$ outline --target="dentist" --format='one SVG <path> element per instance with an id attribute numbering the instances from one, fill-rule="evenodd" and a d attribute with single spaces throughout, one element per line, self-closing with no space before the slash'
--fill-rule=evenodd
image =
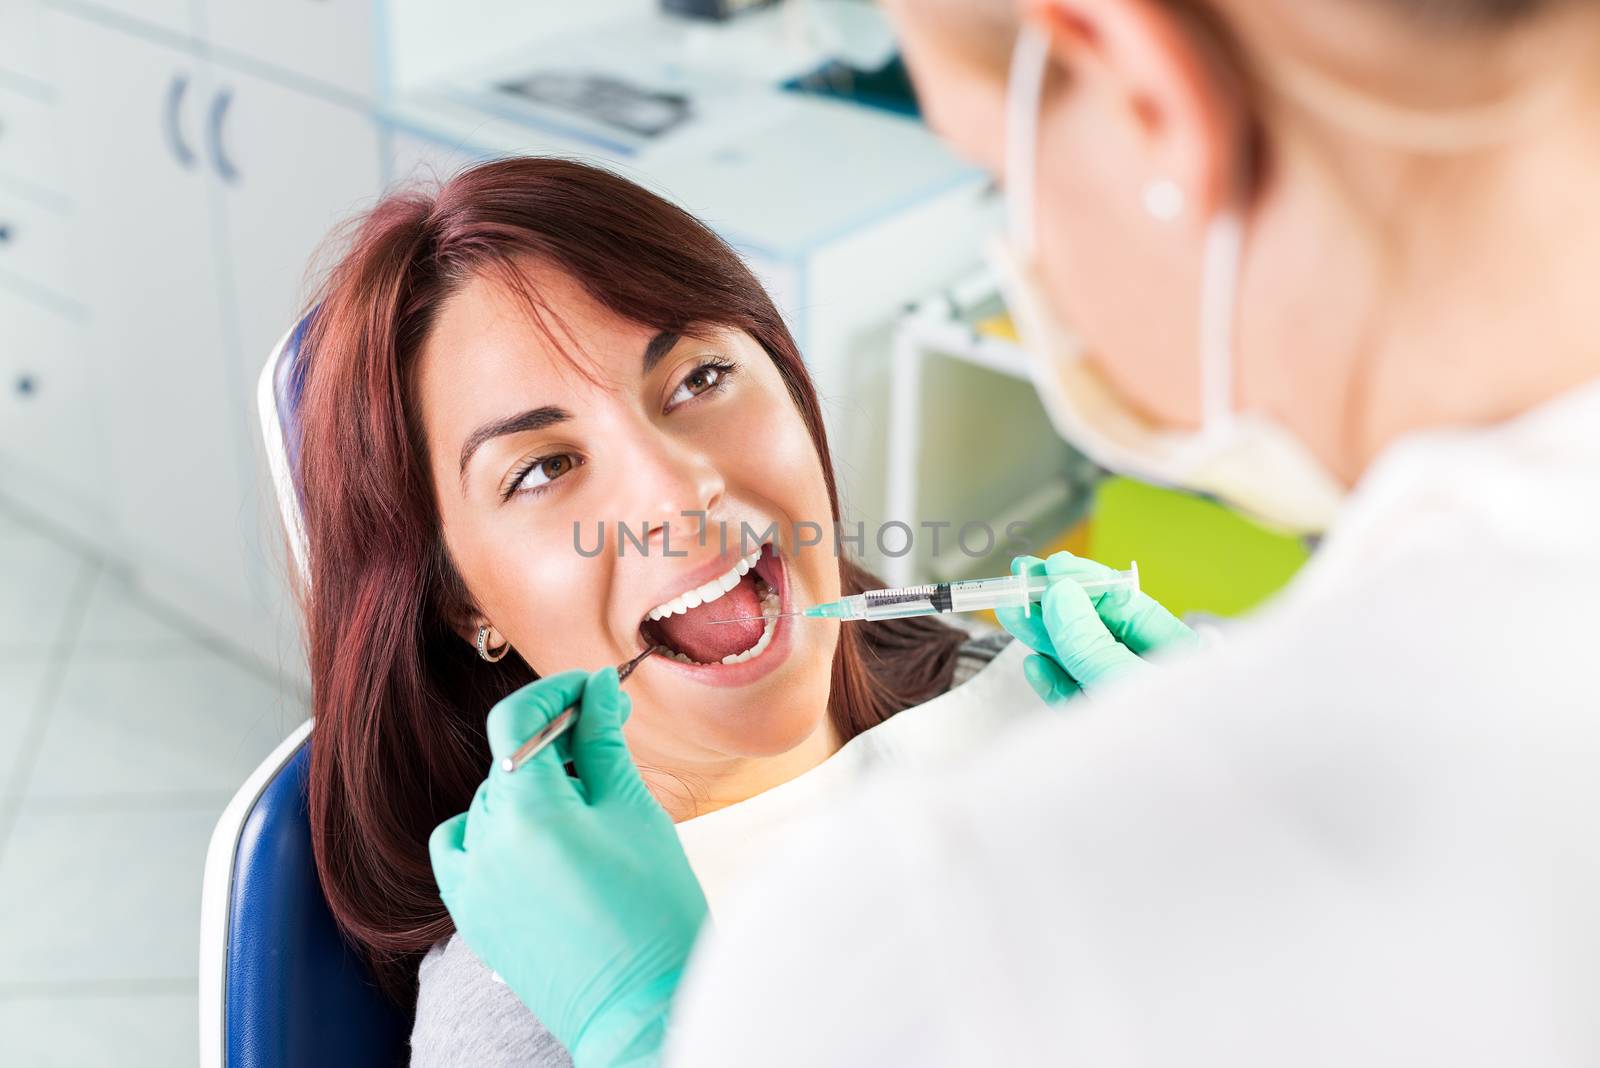
<path id="1" fill-rule="evenodd" d="M 1113 469 L 1211 494 L 1289 530 L 1328 531 L 1315 558 L 1284 595 L 1232 631 L 1228 644 L 1147 672 L 1103 671 L 1110 640 L 1139 652 L 1138 628 L 1105 630 L 1082 594 L 1046 604 L 1044 628 L 1022 633 L 1054 675 L 1036 686 L 1094 690 L 1068 714 L 1022 727 L 940 778 L 885 778 L 790 842 L 781 860 L 702 936 L 705 906 L 667 820 L 641 787 L 618 730 L 628 704 L 608 677 L 576 677 L 506 699 L 490 718 L 496 747 L 512 746 L 582 692 L 570 780 L 553 752 L 515 778 L 492 771 L 471 812 L 440 827 L 431 845 L 442 895 L 465 938 L 585 1064 L 730 1065 L 1600 1065 L 1600 678 L 1593 666 L 1600 625 L 1600 6 L 1590 0 L 1033 0 L 891 0 L 932 124 L 1005 182 L 1010 232 L 996 259 L 1046 406 L 1060 432 Z"/>

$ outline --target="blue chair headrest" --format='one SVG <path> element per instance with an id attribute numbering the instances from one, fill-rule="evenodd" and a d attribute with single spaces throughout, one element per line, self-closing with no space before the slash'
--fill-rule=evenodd
<path id="1" fill-rule="evenodd" d="M 378 990 L 362 963 L 337 928 L 319 886 L 312 850 L 306 798 L 311 743 L 307 740 L 269 782 L 245 819 L 238 842 L 230 895 L 226 987 L 226 1044 L 228 1068 L 279 1068 L 283 1066 L 359 1068 L 405 1064 L 410 1023 L 404 1012 Z"/>

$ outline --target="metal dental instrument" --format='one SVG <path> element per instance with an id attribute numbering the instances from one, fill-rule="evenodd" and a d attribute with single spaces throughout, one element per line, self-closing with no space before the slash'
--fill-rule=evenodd
<path id="1" fill-rule="evenodd" d="M 1128 569 L 1101 580 L 1075 580 L 1070 577 L 1037 573 L 993 578 L 944 582 L 908 587 L 873 590 L 812 606 L 801 611 L 759 618 L 771 619 L 795 616 L 846 621 L 881 620 L 923 615 L 974 612 L 1006 607 L 1019 607 L 1028 612 L 1033 604 L 1040 602 L 1049 588 L 1060 581 L 1076 581 L 1090 597 L 1116 590 L 1139 591 L 1139 576 L 1136 562 Z M 714 621 L 721 623 L 743 622 L 739 619 Z"/>
<path id="2" fill-rule="evenodd" d="M 537 731 L 510 755 L 501 760 L 500 769 L 507 773 L 514 773 L 575 724 L 579 713 L 580 702 L 575 702 Z M 642 662 L 655 653 L 666 649 L 664 645 L 657 644 L 649 647 L 617 668 L 619 684 L 629 676 Z"/>

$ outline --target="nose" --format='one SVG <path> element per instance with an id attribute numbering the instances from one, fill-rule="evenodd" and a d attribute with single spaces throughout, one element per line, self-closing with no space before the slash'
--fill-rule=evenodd
<path id="1" fill-rule="evenodd" d="M 722 471 L 711 455 L 697 445 L 660 433 L 639 456 L 631 480 L 637 488 L 635 499 L 648 518 L 648 536 L 654 549 L 665 543 L 676 553 L 702 537 L 705 525 L 722 501 L 726 487 Z"/>

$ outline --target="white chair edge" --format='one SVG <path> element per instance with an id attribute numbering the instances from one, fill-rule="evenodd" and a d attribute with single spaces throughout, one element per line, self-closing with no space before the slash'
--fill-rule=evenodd
<path id="1" fill-rule="evenodd" d="M 309 584 L 306 540 L 297 492 L 277 404 L 276 380 L 283 351 L 300 326 L 296 322 L 275 346 L 260 374 L 257 385 L 257 404 L 269 470 L 283 525 L 300 580 Z"/>
<path id="2" fill-rule="evenodd" d="M 204 870 L 201 907 L 198 1007 L 201 1068 L 224 1068 L 226 1061 L 226 987 L 229 915 L 238 842 L 245 823 L 265 788 L 291 759 L 312 730 L 311 719 L 297 726 L 254 771 L 227 804 L 215 827 L 209 843 Z"/>

